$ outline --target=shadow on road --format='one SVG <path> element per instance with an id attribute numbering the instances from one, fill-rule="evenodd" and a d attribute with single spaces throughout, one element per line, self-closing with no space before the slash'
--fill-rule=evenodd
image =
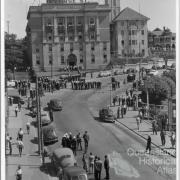
<path id="1" fill-rule="evenodd" d="M 36 137 L 33 138 L 35 139 L 31 139 L 31 142 L 34 144 L 38 144 L 38 138 Z"/>
<path id="2" fill-rule="evenodd" d="M 47 163 L 43 164 L 45 165 L 40 166 L 40 170 L 44 173 L 47 174 L 52 177 L 57 177 L 57 174 L 54 166 L 49 162 Z"/>

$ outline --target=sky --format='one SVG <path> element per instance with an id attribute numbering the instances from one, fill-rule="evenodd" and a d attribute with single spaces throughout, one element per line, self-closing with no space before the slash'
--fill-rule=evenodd
<path id="1" fill-rule="evenodd" d="M 137 11 L 141 10 L 140 11 L 140 13 L 150 18 L 148 22 L 148 29 L 151 30 L 155 29 L 157 27 L 163 29 L 164 26 L 169 28 L 172 32 L 176 32 L 176 0 L 120 0 L 121 2 L 121 10 L 127 7 L 129 7 Z M 27 14 L 29 6 L 34 5 L 38 5 L 40 1 L 42 3 L 46 2 L 46 0 L 4 0 L 4 28 L 6 32 L 8 28 L 7 21 L 9 21 L 9 32 L 12 33 L 17 34 L 18 39 L 19 38 L 23 38 L 26 34 L 25 30 L 27 22 Z M 105 2 L 103 1 L 105 0 L 89 0 L 91 1 L 95 1 L 101 3 Z M 75 0 L 78 1 L 80 0 Z"/>

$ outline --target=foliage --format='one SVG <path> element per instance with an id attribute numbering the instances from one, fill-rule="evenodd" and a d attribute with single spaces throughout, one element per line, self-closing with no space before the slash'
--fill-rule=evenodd
<path id="1" fill-rule="evenodd" d="M 18 68 L 24 67 L 24 68 L 28 66 L 27 60 L 26 49 L 27 51 L 26 39 L 17 39 L 17 36 L 14 34 L 9 34 L 5 33 L 5 68 L 7 69 L 11 69 L 9 70 L 14 71 L 16 69 L 20 69 Z"/>
<path id="2" fill-rule="evenodd" d="M 163 73 L 163 76 L 166 76 L 171 79 L 176 83 L 176 70 L 172 70 L 168 71 L 164 71 Z"/>
<path id="3" fill-rule="evenodd" d="M 152 76 L 151 78 L 147 78 L 144 82 L 144 86 L 141 87 L 142 95 L 142 100 L 143 102 L 147 102 L 147 91 L 148 89 L 149 99 L 149 103 L 151 104 L 155 104 L 157 105 L 162 103 L 160 102 L 166 99 L 168 94 L 170 93 L 170 89 L 168 85 L 165 81 L 161 80 L 161 78 L 160 77 Z"/>

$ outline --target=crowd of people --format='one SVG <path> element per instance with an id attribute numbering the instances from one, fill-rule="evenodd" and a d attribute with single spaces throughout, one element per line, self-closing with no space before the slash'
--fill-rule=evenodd
<path id="1" fill-rule="evenodd" d="M 101 82 L 99 81 L 91 81 L 87 82 L 83 81 L 72 81 L 71 84 L 72 89 L 75 90 L 85 90 L 97 88 L 95 89 L 101 89 Z"/>
<path id="2" fill-rule="evenodd" d="M 103 164 L 100 158 L 100 157 L 93 155 L 93 154 L 91 151 L 88 155 L 88 149 L 89 145 L 90 137 L 87 131 L 86 130 L 82 136 L 80 132 L 76 135 L 72 135 L 72 133 L 70 132 L 63 135 L 61 143 L 62 147 L 66 147 L 71 149 L 76 157 L 77 153 L 77 151 L 83 151 L 82 161 L 83 167 L 83 168 L 87 173 L 94 174 L 94 178 L 95 180 L 99 180 L 101 179 L 101 175 Z M 109 179 L 109 160 L 107 155 L 105 155 L 104 163 L 104 167 L 106 175 L 107 176 L 103 179 Z M 83 145 L 84 143 L 84 147 Z"/>

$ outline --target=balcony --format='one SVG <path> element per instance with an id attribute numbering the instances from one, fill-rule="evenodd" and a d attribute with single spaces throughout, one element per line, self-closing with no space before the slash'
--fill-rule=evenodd
<path id="1" fill-rule="evenodd" d="M 65 26 L 58 26 L 57 30 L 58 32 L 58 34 L 65 34 Z"/>

